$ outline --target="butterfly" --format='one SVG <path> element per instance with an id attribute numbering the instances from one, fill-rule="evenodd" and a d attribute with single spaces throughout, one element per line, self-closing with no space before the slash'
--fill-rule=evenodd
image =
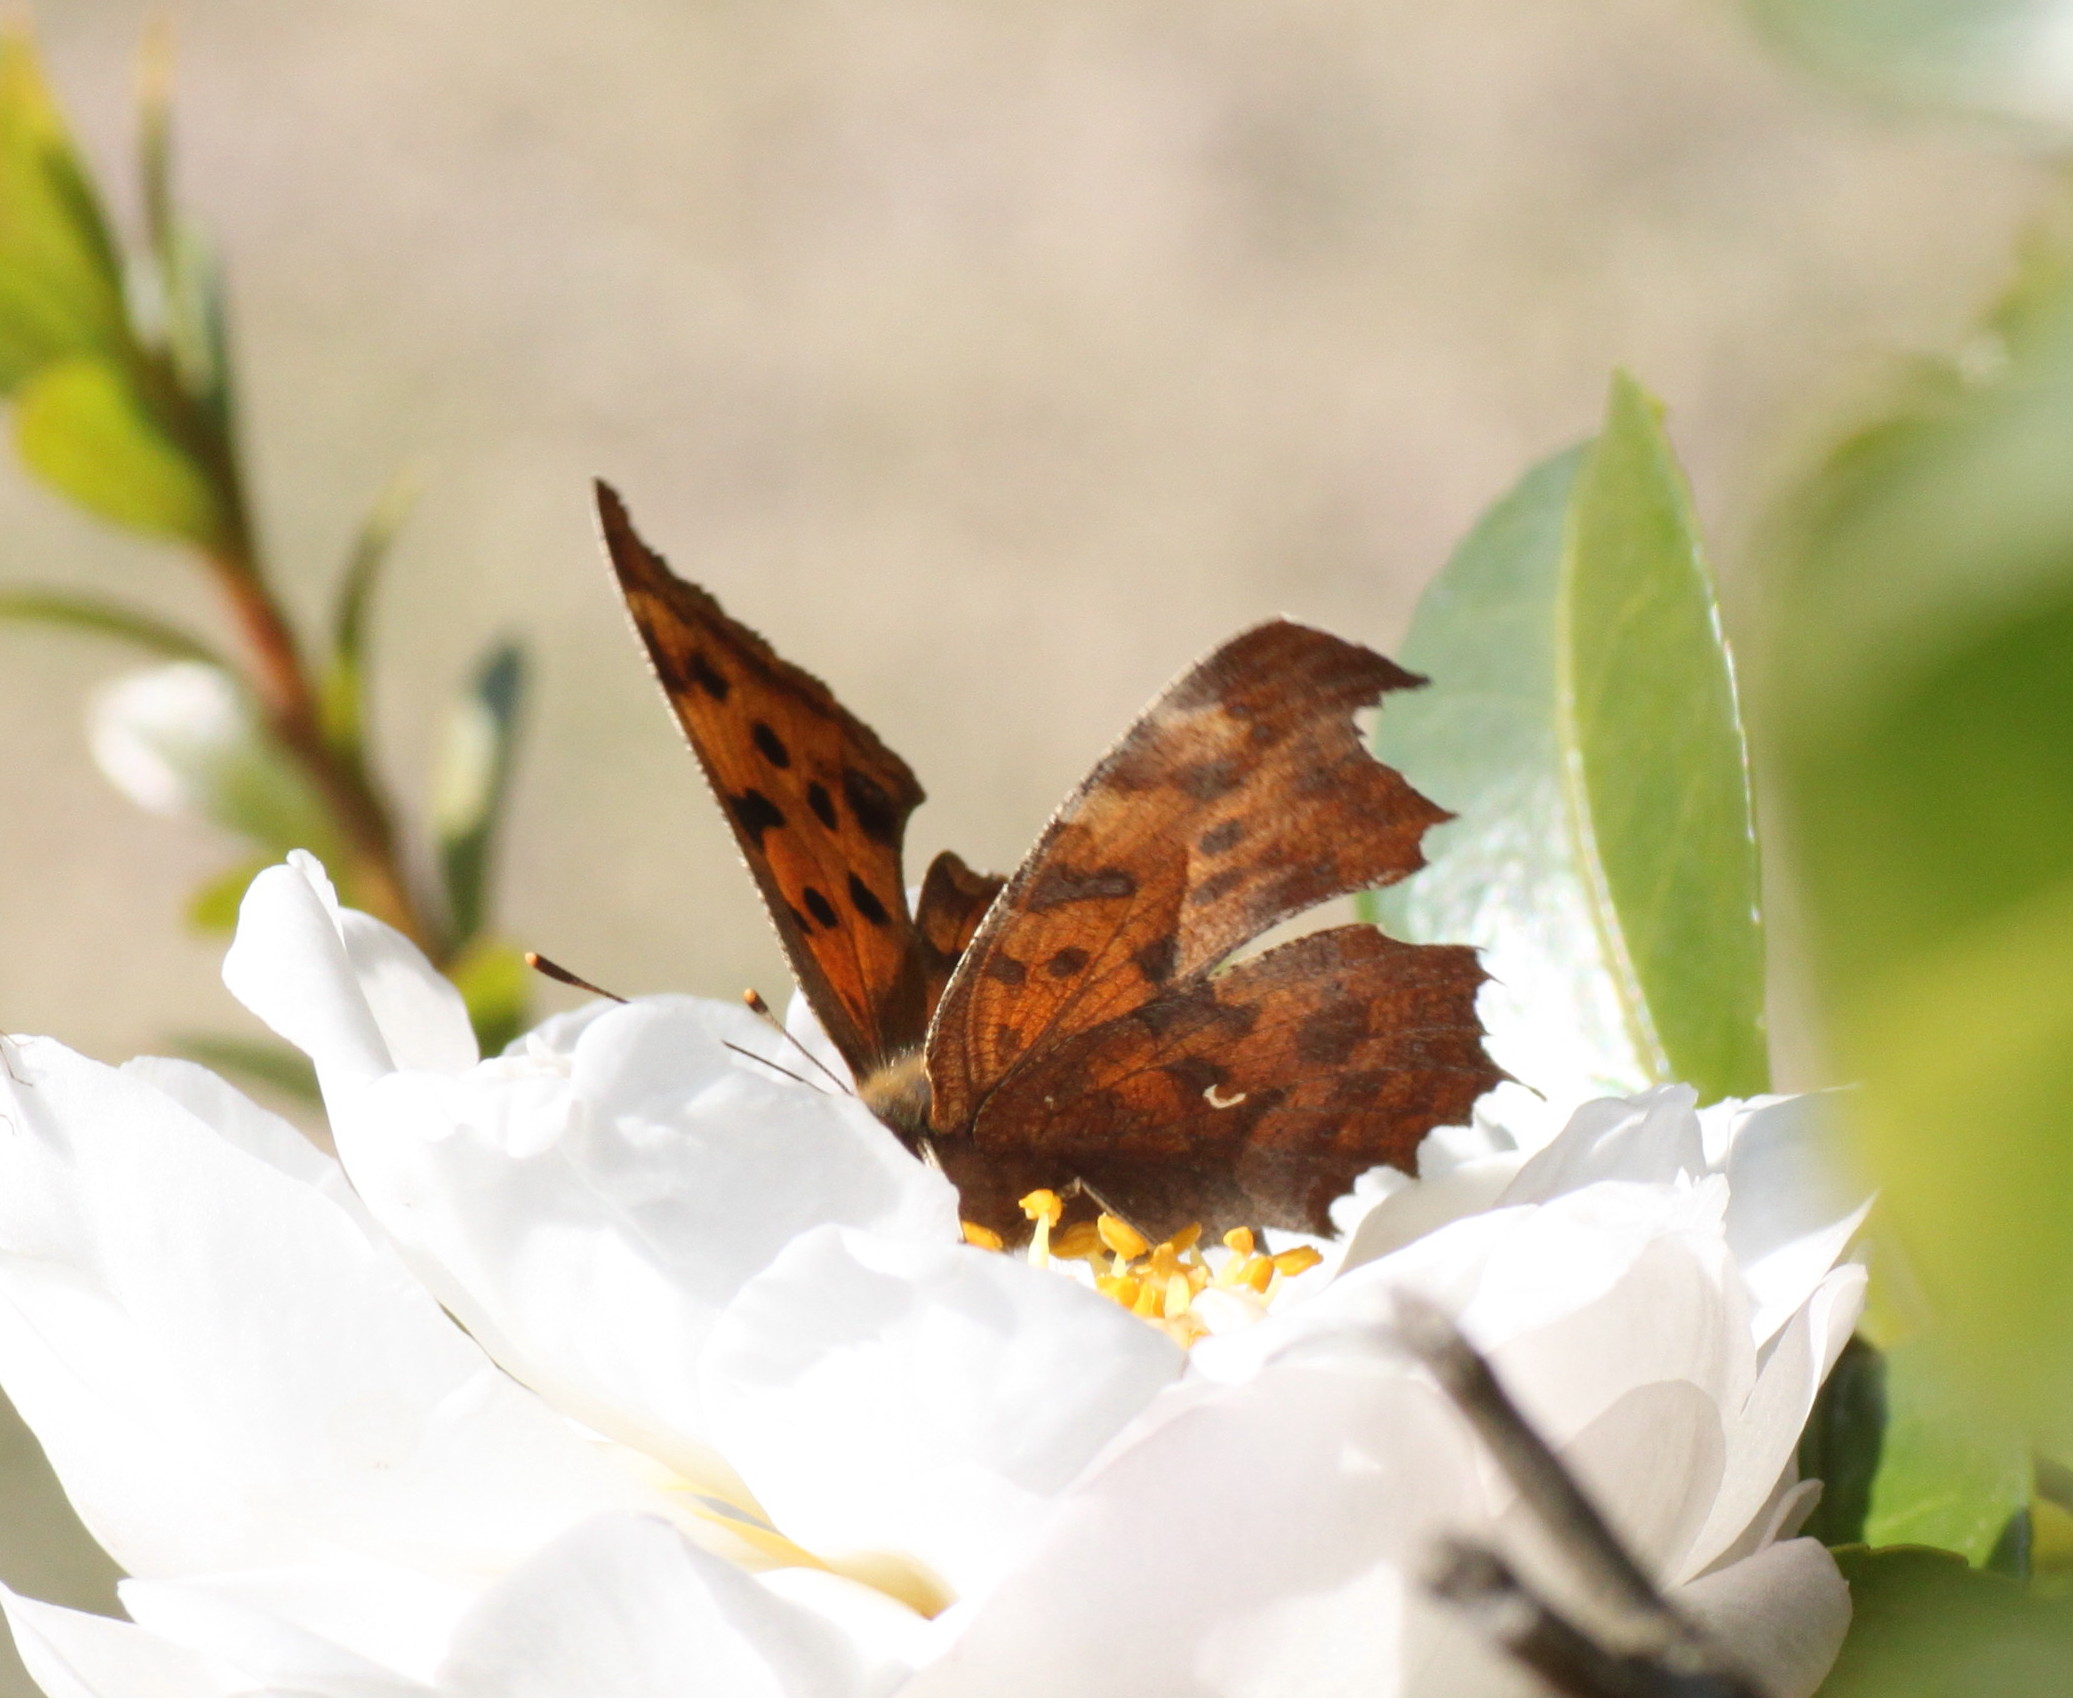
<path id="1" fill-rule="evenodd" d="M 786 660 L 640 540 L 618 495 L 597 485 L 605 547 L 658 679 L 730 824 L 806 1000 L 851 1070 L 860 1099 L 916 1153 L 937 1163 L 958 1188 L 964 1218 L 1013 1242 L 1029 1234 L 1020 1199 L 1039 1189 L 1081 1192 L 1156 1241 L 1187 1228 L 1280 1227 L 1329 1234 L 1329 1204 L 1378 1163 L 1407 1168 L 1428 1129 L 1465 1121 L 1474 1100 L 1504 1077 L 1485 1053 L 1474 1003 L 1484 975 L 1470 947 L 1404 943 L 1360 923 L 1319 930 L 1233 962 L 1265 930 L 1334 897 L 1395 882 L 1422 866 L 1421 837 L 1448 815 L 1362 748 L 1354 713 L 1422 680 L 1369 649 L 1287 620 L 1262 624 L 1227 641 L 1162 692 L 1058 809 L 1012 878 L 977 873 L 948 850 L 929 864 L 911 908 L 902 851 L 907 820 L 925 794 L 907 764 L 812 675 Z"/>

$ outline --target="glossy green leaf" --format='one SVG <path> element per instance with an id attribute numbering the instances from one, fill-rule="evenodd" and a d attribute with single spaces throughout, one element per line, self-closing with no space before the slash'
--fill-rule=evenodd
<path id="1" fill-rule="evenodd" d="M 1428 835 L 1429 869 L 1375 898 L 1372 913 L 1400 936 L 1479 945 L 1493 979 L 1480 1004 L 1499 1064 L 1557 1101 L 1684 1078 L 1709 1099 L 1765 1089 L 1762 932 L 1747 767 L 1731 671 L 1686 492 L 1652 403 L 1629 379 L 1616 380 L 1601 437 L 1539 466 L 1483 520 L 1425 594 L 1401 658 L 1433 679 L 1430 689 L 1392 700 L 1379 719 L 1375 751 L 1458 818 Z"/>
<path id="2" fill-rule="evenodd" d="M 434 783 L 433 818 L 454 943 L 465 944 L 481 930 L 485 920 L 492 853 L 509 786 L 525 683 L 525 657 L 517 644 L 503 644 L 483 661 L 450 721 Z"/>
<path id="3" fill-rule="evenodd" d="M 2073 1448 L 2073 1065 L 2073 633 L 2073 291 L 2027 279 L 2020 311 L 1997 313 L 1989 350 L 1939 377 L 1910 379 L 1890 413 L 1845 442 L 1798 494 L 1776 550 L 1763 724 L 1786 812 L 1815 988 L 1839 1074 L 1864 1081 L 1847 1102 L 1868 1167 L 1882 1187 L 1881 1213 L 1955 1350 L 2003 1390 L 2049 1448 Z"/>
<path id="4" fill-rule="evenodd" d="M 100 353 L 119 357 L 129 344 L 119 260 L 104 217 L 46 85 L 28 34 L 18 27 L 0 32 L 0 393 L 7 393 L 48 362 L 74 355 Z"/>
<path id="5" fill-rule="evenodd" d="M 1884 1385 L 1887 1416 L 1879 1468 L 1873 1484 L 1862 1536 L 1870 1545 L 1926 1545 L 1956 1552 L 1978 1566 L 1988 1561 L 2011 1518 L 2024 1511 L 2032 1494 L 2029 1449 L 2021 1433 L 1984 1409 L 1954 1381 L 1930 1340 L 1904 1342 L 1886 1354 Z"/>
<path id="6" fill-rule="evenodd" d="M 1975 1570 L 1954 1553 L 1920 1548 L 1868 1549 L 1859 1547 L 1835 1553 L 1851 1592 L 1853 1619 L 1839 1659 L 1820 1690 L 1820 1698 L 2060 1698 L 2073 1678 L 2073 1601 L 2039 1596 L 2014 1579 Z"/>
<path id="7" fill-rule="evenodd" d="M 332 614 L 329 658 L 321 686 L 321 702 L 325 736 L 332 747 L 357 760 L 364 742 L 366 648 L 374 591 L 395 538 L 416 497 L 415 481 L 398 477 L 377 502 L 360 529 L 342 575 Z"/>
<path id="8" fill-rule="evenodd" d="M 16 443 L 27 466 L 47 483 L 99 517 L 129 528 L 213 550 L 222 547 L 227 527 L 208 474 L 188 450 L 176 442 L 138 392 L 129 369 L 103 358 L 73 357 L 45 367 L 23 385 L 16 398 Z"/>
<path id="9" fill-rule="evenodd" d="M 298 1105 L 318 1106 L 322 1099 L 313 1065 L 301 1053 L 288 1045 L 270 1040 L 205 1034 L 188 1034 L 172 1040 L 178 1053 L 211 1069 L 275 1093 Z"/>
<path id="10" fill-rule="evenodd" d="M 479 937 L 446 968 L 447 975 L 461 992 L 483 1056 L 496 1056 L 525 1030 L 530 1018 L 533 976 L 521 952 L 503 940 Z"/>
<path id="11" fill-rule="evenodd" d="M 203 641 L 147 612 L 96 596 L 55 589 L 23 588 L 0 591 L 0 621 L 40 623 L 120 640 L 170 659 L 195 660 L 229 671 L 229 663 Z"/>

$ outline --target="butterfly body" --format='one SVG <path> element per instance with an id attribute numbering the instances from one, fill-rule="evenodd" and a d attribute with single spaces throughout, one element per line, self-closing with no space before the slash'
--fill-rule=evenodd
<path id="1" fill-rule="evenodd" d="M 814 679 L 674 574 L 635 534 L 617 496 L 599 489 L 605 539 L 632 615 L 678 718 L 730 822 L 803 991 L 878 1117 L 957 1184 L 965 1217 L 1012 1240 L 1026 1234 L 1022 1195 L 1077 1185 L 1157 1238 L 1193 1224 L 1329 1230 L 1327 1204 L 1375 1164 L 1408 1165 L 1428 1129 L 1465 1119 L 1473 1100 L 1502 1077 L 1483 1051 L 1473 1000 L 1483 976 L 1469 948 L 1405 944 L 1359 924 L 1315 932 L 1246 959 L 1241 952 L 1265 931 L 1334 897 L 1396 881 L 1422 865 L 1421 835 L 1446 815 L 1361 748 L 1354 712 L 1421 681 L 1364 647 L 1282 620 L 1239 634 L 1165 690 L 1064 802 L 1011 880 L 975 873 L 947 851 L 932 862 L 910 911 L 900 860 L 906 820 L 924 795 L 909 768 Z"/>

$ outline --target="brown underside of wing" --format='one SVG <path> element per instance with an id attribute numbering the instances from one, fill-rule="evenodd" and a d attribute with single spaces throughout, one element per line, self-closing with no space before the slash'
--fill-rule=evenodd
<path id="1" fill-rule="evenodd" d="M 1427 1130 L 1466 1120 L 1472 1103 L 1503 1076 L 1483 1052 L 1473 1001 L 1484 975 L 1469 947 L 1406 945 L 1364 925 L 1316 932 L 1192 984 L 1033 1056 L 985 1101 L 968 1137 L 939 1138 L 936 1152 L 960 1191 L 964 1216 L 1019 1242 L 1029 1231 L 1017 1200 L 1038 1186 L 1062 1188 L 1074 1180 L 1156 1240 L 1198 1223 L 1213 1234 L 1241 1224 L 1330 1233 L 1328 1204 L 1378 1163 L 1407 1167 Z"/>
<path id="2" fill-rule="evenodd" d="M 598 500 L 605 541 L 632 617 L 665 692 L 737 839 L 799 983 L 834 1043 L 860 1077 L 920 1043 L 926 1028 L 930 974 L 922 936 L 908 910 L 901 860 L 905 824 L 925 793 L 906 764 L 839 703 L 819 679 L 777 656 L 765 639 L 726 614 L 709 593 L 679 578 L 637 535 L 617 494 L 600 482 Z"/>
<path id="3" fill-rule="evenodd" d="M 939 1004 L 926 1051 L 936 1149 L 978 1220 L 1019 1237 L 1019 1194 L 1081 1180 L 1158 1231 L 1195 1222 L 1324 1228 L 1324 1204 L 1367 1166 L 1407 1162 L 1426 1129 L 1456 1118 L 1501 1075 L 1483 1053 L 1473 1003 L 1480 974 L 1470 950 L 1398 944 L 1365 927 L 1325 933 L 1213 977 L 1219 963 L 1277 923 L 1342 894 L 1392 883 L 1422 866 L 1421 836 L 1447 815 L 1363 748 L 1353 714 L 1420 680 L 1371 650 L 1289 622 L 1242 632 L 1159 696 L 1062 808 L 979 927 Z"/>
<path id="4" fill-rule="evenodd" d="M 924 875 L 915 909 L 915 922 L 923 941 L 928 986 L 927 1004 L 933 1010 L 956 964 L 1007 880 L 998 875 L 975 872 L 956 853 L 946 850 L 937 854 Z"/>

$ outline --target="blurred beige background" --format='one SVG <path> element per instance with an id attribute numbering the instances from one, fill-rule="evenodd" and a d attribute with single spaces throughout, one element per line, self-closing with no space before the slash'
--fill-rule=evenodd
<path id="1" fill-rule="evenodd" d="M 1197 652 L 1247 622 L 1283 610 L 1387 647 L 1454 538 L 1529 460 L 1590 429 L 1610 366 L 1625 362 L 1664 396 L 1730 578 L 1769 479 L 1878 358 L 1953 335 L 1995 280 L 2039 179 L 1980 138 L 1905 128 L 1847 108 L 1766 59 L 1722 0 L 642 0 L 579 8 L 518 0 L 194 0 L 178 7 L 183 182 L 229 255 L 265 528 L 299 607 L 318 606 L 360 510 L 399 464 L 419 464 L 428 489 L 381 607 L 381 747 L 398 786 L 420 798 L 431 728 L 470 657 L 507 630 L 531 640 L 541 677 L 501 884 L 506 929 L 622 992 L 783 984 L 751 891 L 625 630 L 592 541 L 586 480 L 611 476 L 653 540 L 874 722 L 933 790 L 913 841 L 1006 869 L 1060 795 L 1149 693 Z M 129 657 L 79 640 L 0 632 L 0 1027 L 49 1032 L 111 1060 L 196 1029 L 251 1030 L 215 980 L 219 945 L 182 935 L 179 906 L 228 848 L 118 801 L 86 764 L 80 703 Z M 0 464 L 0 580 L 64 581 L 203 611 L 181 560 L 94 528 Z M 69 0 L 38 9 L 60 90 L 104 167 L 122 161 L 141 3 Z M 57 1503 L 21 1436 L 1 1452 L 0 1577 L 37 1594 L 107 1603 L 105 1572 L 67 1552 Z"/>

